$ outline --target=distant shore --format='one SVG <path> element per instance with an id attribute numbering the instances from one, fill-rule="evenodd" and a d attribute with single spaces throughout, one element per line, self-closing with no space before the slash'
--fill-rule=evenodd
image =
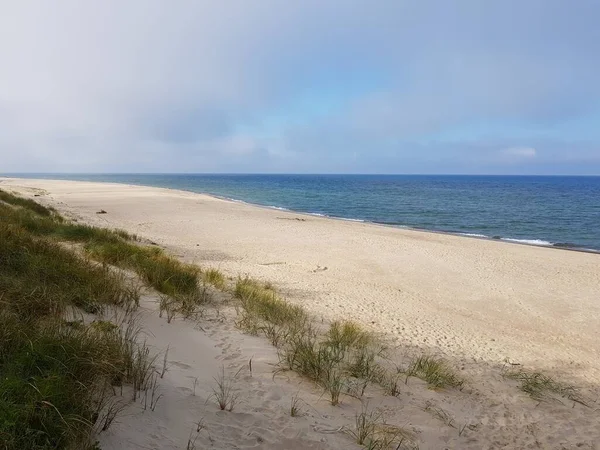
<path id="1" fill-rule="evenodd" d="M 600 303 L 600 277 L 597 255 L 575 248 L 568 252 L 548 251 L 567 248 L 518 244 L 493 239 L 330 218 L 225 200 L 213 196 L 169 189 L 109 183 L 0 178 L 0 186 L 31 196 L 56 207 L 65 214 L 87 223 L 122 228 L 150 239 L 170 249 L 184 259 L 216 267 L 232 277 L 246 274 L 276 283 L 290 300 L 304 305 L 319 318 L 332 319 L 341 317 L 354 319 L 405 344 L 427 347 L 445 354 L 499 363 L 507 359 L 529 365 L 575 372 L 585 379 L 600 380 Z M 108 214 L 95 214 L 102 209 Z"/>

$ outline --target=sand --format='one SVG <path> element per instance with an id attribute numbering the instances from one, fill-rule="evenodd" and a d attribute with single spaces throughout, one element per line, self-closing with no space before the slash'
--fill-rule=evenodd
<path id="1" fill-rule="evenodd" d="M 534 402 L 499 375 L 498 368 L 507 361 L 554 374 L 596 393 L 600 372 L 600 255 L 404 229 L 311 216 L 254 206 L 183 191 L 116 184 L 4 178 L 0 186 L 57 207 L 63 214 L 86 223 L 126 229 L 158 244 L 184 260 L 219 269 L 231 277 L 247 275 L 272 282 L 291 301 L 304 305 L 318 320 L 354 319 L 398 345 L 399 358 L 414 351 L 439 353 L 460 367 L 472 382 L 462 392 L 433 392 L 418 382 L 408 383 L 398 399 L 371 393 L 371 407 L 387 407 L 390 417 L 416 432 L 420 448 L 600 448 L 599 406 Z M 185 448 L 194 422 L 204 416 L 205 426 L 195 448 L 354 448 L 342 428 L 351 425 L 360 401 L 348 397 L 339 408 L 329 406 L 317 388 L 291 375 L 273 379 L 276 354 L 264 339 L 243 335 L 226 320 L 214 320 L 201 326 L 204 332 L 183 321 L 170 324 L 158 318 L 151 294 L 144 304 L 144 325 L 150 332 L 149 342 L 160 352 L 169 346 L 172 365 L 163 382 L 162 410 L 151 414 L 134 410 L 100 438 L 104 448 Z M 218 412 L 209 400 L 211 381 L 222 365 L 230 372 L 241 370 L 235 382 L 243 397 L 237 412 Z M 307 404 L 305 417 L 289 418 L 289 400 L 298 391 Z M 455 419 L 449 426 L 425 408 L 429 401 L 450 412 Z M 203 386 L 194 396 L 189 393 L 196 376 Z M 243 369 L 251 357 L 256 362 L 252 375 Z"/>

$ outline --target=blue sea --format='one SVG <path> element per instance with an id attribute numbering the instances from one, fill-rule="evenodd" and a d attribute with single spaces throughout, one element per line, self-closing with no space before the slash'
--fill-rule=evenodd
<path id="1" fill-rule="evenodd" d="M 600 177 L 536 176 L 450 176 L 428 175 L 229 175 L 181 174 L 37 174 L 17 175 L 12 176 L 125 183 L 178 189 L 211 194 L 222 197 L 270 207 L 351 220 L 365 221 L 394 226 L 445 232 L 540 245 L 600 251 Z"/>

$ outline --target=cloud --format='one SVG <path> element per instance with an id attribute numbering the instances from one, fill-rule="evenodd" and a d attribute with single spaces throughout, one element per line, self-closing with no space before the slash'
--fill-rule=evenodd
<path id="1" fill-rule="evenodd" d="M 539 140 L 540 133 L 600 112 L 600 86 L 596 81 L 600 66 L 597 54 L 599 5 L 594 2 L 567 3 L 560 0 L 486 2 L 463 0 L 457 2 L 383 0 L 375 3 L 364 0 L 284 2 L 273 0 L 246 2 L 133 0 L 126 2 L 114 0 L 93 3 L 68 0 L 57 3 L 30 0 L 5 4 L 0 20 L 4 38 L 0 42 L 0 171 L 230 171 L 263 172 L 267 171 L 360 172 L 367 170 L 440 172 L 449 166 L 464 172 L 480 170 L 502 148 L 520 148 L 521 142 L 537 142 L 530 149 L 508 155 L 524 164 L 543 163 L 542 154 L 570 155 L 574 170 L 600 171 L 600 165 L 590 166 L 588 149 L 600 141 L 582 143 L 577 135 L 566 135 L 550 140 Z M 504 124 L 503 132 L 482 137 L 481 124 Z M 442 137 L 463 129 L 462 142 Z"/>
<path id="2" fill-rule="evenodd" d="M 512 157 L 523 158 L 527 158 L 527 159 L 536 157 L 536 149 L 532 147 L 511 147 L 503 150 L 503 154 Z"/>

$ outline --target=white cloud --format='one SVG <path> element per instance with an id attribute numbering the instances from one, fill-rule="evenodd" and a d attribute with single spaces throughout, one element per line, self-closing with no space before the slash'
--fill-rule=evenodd
<path id="1" fill-rule="evenodd" d="M 535 148 L 531 147 L 511 147 L 503 150 L 503 154 L 509 156 L 513 157 L 529 159 L 531 158 L 535 158 L 537 153 Z"/>

